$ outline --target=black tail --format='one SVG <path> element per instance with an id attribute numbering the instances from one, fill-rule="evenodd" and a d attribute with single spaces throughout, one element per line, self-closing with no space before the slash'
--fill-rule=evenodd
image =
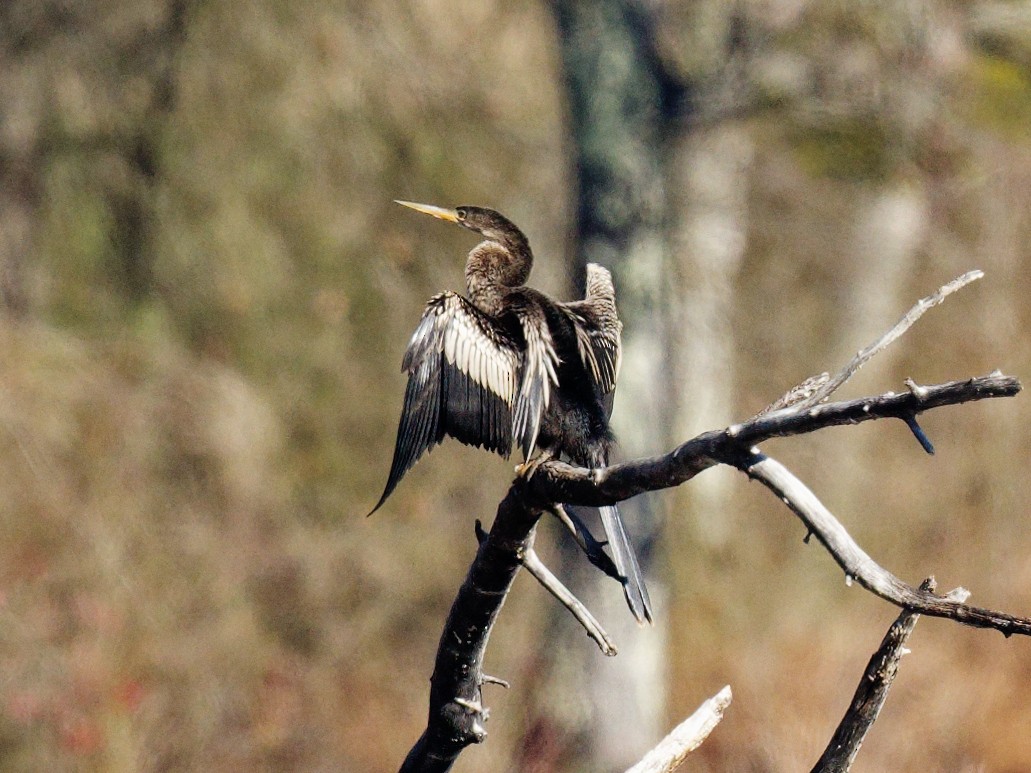
<path id="1" fill-rule="evenodd" d="M 650 601 L 641 570 L 618 510 L 614 505 L 599 508 L 614 564 L 622 578 L 623 589 L 628 605 L 638 623 L 652 623 L 652 615 Z"/>

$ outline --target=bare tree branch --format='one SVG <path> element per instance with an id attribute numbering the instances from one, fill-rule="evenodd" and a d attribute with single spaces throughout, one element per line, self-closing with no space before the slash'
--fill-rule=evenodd
<path id="1" fill-rule="evenodd" d="M 615 644 L 590 612 L 557 578 L 540 559 L 531 548 L 523 557 L 523 565 L 532 576 L 561 603 L 565 606 L 578 622 L 583 626 L 590 638 L 596 642 L 603 653 L 608 656 L 615 656 L 618 652 Z"/>
<path id="2" fill-rule="evenodd" d="M 430 708 L 427 728 L 409 753 L 400 769 L 402 773 L 442 773 L 449 770 L 463 749 L 472 743 L 481 743 L 486 737 L 485 725 L 489 711 L 483 707 L 481 688 L 486 680 L 482 672 L 483 659 L 490 632 L 526 553 L 532 549 L 535 526 L 542 513 L 542 509 L 529 507 L 517 480 L 500 504 L 490 533 L 481 542 L 475 558 L 452 606 L 439 643 L 430 689 Z"/>
<path id="3" fill-rule="evenodd" d="M 855 692 L 851 703 L 823 754 L 812 769 L 812 773 L 844 773 L 849 770 L 861 746 L 866 734 L 878 716 L 897 673 L 901 657 L 908 652 L 905 645 L 920 615 L 906 607 L 889 629 L 879 647 L 869 661 Z M 932 577 L 926 579 L 920 586 L 921 591 L 934 592 L 936 584 Z"/>
<path id="4" fill-rule="evenodd" d="M 402 773 L 447 771 L 465 746 L 485 740 L 486 709 L 481 704 L 482 660 L 490 629 L 527 552 L 532 549 L 533 530 L 542 513 L 556 502 L 596 506 L 615 503 L 643 492 L 676 486 L 719 462 L 734 465 L 767 485 L 795 511 L 848 574 L 877 595 L 900 606 L 974 626 L 995 628 L 1005 633 L 1031 635 L 1031 620 L 970 606 L 912 588 L 876 564 L 853 540 L 816 497 L 782 466 L 754 450 L 753 445 L 771 437 L 793 435 L 878 418 L 903 418 L 932 408 L 992 397 L 1013 396 L 1022 388 L 1016 379 L 994 375 L 873 397 L 818 406 L 802 412 L 775 412 L 720 431 L 706 432 L 663 456 L 632 461 L 600 470 L 585 470 L 553 461 L 542 464 L 530 479 L 517 478 L 500 506 L 490 533 L 483 541 L 446 622 L 431 682 L 429 726 L 402 766 Z"/>
<path id="5" fill-rule="evenodd" d="M 916 421 L 916 415 L 934 408 L 994 397 L 1013 396 L 1021 390 L 1020 382 L 995 372 L 987 376 L 926 387 L 907 382 L 908 391 L 822 405 L 822 401 L 875 354 L 905 332 L 926 310 L 982 274 L 975 271 L 964 275 L 918 303 L 887 334 L 860 352 L 836 378 L 811 380 L 796 404 L 777 410 L 769 410 L 743 423 L 700 435 L 662 456 L 640 459 L 597 470 L 582 470 L 553 460 L 541 464 L 530 478 L 517 477 L 499 508 L 489 536 L 481 537 L 479 550 L 451 610 L 441 638 L 431 683 L 429 725 L 400 768 L 402 773 L 447 771 L 465 746 L 485 740 L 488 711 L 482 706 L 483 657 L 491 628 L 521 565 L 528 565 L 540 579 L 550 575 L 532 551 L 534 529 L 544 510 L 554 510 L 557 503 L 593 506 L 614 504 L 644 492 L 677 486 L 718 463 L 733 465 L 767 486 L 799 516 L 811 534 L 815 534 L 847 574 L 875 594 L 906 609 L 907 620 L 917 612 L 947 618 L 972 626 L 994 628 L 1006 634 L 1031 635 L 1031 620 L 963 604 L 967 592 L 960 589 L 940 598 L 927 587 L 914 589 L 878 565 L 855 542 L 816 496 L 783 466 L 758 452 L 755 445 L 771 438 L 808 433 L 827 427 L 883 418 L 904 420 L 928 451 L 931 447 Z M 541 580 L 553 593 L 562 583 Z"/>
<path id="6" fill-rule="evenodd" d="M 889 331 L 865 348 L 859 351 L 842 370 L 810 395 L 794 406 L 798 411 L 819 404 L 831 395 L 871 359 L 900 337 L 929 309 L 943 302 L 948 295 L 983 277 L 983 272 L 975 269 L 968 272 L 946 284 L 934 293 L 918 301 Z"/>
<path id="7" fill-rule="evenodd" d="M 994 628 L 1008 637 L 1013 634 L 1031 635 L 1031 620 L 964 604 L 957 599 L 963 590 L 955 591 L 944 597 L 908 585 L 880 566 L 856 544 L 837 520 L 806 486 L 775 460 L 758 453 L 750 453 L 747 457 L 731 463 L 765 485 L 799 516 L 811 534 L 815 535 L 845 572 L 848 583 L 854 580 L 876 595 L 894 604 L 928 615 L 947 618 L 975 627 Z"/>
<path id="8" fill-rule="evenodd" d="M 689 717 L 674 729 L 638 763 L 625 773 L 672 773 L 682 764 L 689 753 L 699 747 L 721 720 L 732 699 L 731 687 L 727 685 L 711 698 L 707 700 Z"/>
<path id="9" fill-rule="evenodd" d="M 875 419 L 894 418 L 902 420 L 933 408 L 989 398 L 1014 396 L 1022 387 L 1017 379 L 994 373 L 987 376 L 926 387 L 899 394 L 891 392 L 878 396 L 820 405 L 801 412 L 791 409 L 764 414 L 741 424 L 701 434 L 665 455 L 628 461 L 599 470 L 587 470 L 553 461 L 541 465 L 529 482 L 529 490 L 538 502 L 560 501 L 567 504 L 597 506 L 614 504 L 644 492 L 680 485 L 739 451 L 774 437 L 784 437 L 812 432 L 830 426 L 849 425 Z"/>

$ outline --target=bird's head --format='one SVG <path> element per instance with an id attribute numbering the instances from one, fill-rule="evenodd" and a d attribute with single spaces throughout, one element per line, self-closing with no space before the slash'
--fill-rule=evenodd
<path id="1" fill-rule="evenodd" d="M 482 244 L 469 253 L 466 270 L 468 284 L 470 275 L 489 273 L 501 285 L 516 286 L 526 282 L 533 263 L 533 256 L 527 239 L 520 229 L 504 216 L 492 209 L 469 205 L 463 205 L 450 209 L 424 204 L 395 200 L 399 204 L 448 222 L 455 223 L 478 233 L 493 246 L 484 252 Z"/>
<path id="2" fill-rule="evenodd" d="M 478 233 L 488 240 L 493 241 L 509 246 L 526 244 L 526 238 L 518 227 L 505 217 L 496 211 L 488 208 L 470 205 L 462 205 L 452 209 L 400 200 L 395 200 L 398 204 L 449 222 L 455 223 Z"/>

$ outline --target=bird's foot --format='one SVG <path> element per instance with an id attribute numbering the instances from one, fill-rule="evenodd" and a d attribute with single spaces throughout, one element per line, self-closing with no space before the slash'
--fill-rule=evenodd
<path id="1" fill-rule="evenodd" d="M 554 455 L 548 452 L 542 452 L 535 457 L 527 460 L 515 467 L 515 471 L 518 477 L 524 478 L 527 481 L 531 479 L 539 467 L 544 463 L 554 458 Z"/>
<path id="2" fill-rule="evenodd" d="M 455 703 L 468 709 L 473 711 L 480 712 L 484 711 L 484 708 L 479 700 L 475 699 L 471 700 L 464 699 L 460 697 L 453 698 Z"/>

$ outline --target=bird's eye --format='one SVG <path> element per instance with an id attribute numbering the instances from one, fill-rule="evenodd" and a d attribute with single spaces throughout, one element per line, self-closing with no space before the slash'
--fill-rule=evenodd
<path id="1" fill-rule="evenodd" d="M 458 218 L 462 220 L 466 219 L 468 211 L 465 207 L 459 207 L 456 211 Z"/>

